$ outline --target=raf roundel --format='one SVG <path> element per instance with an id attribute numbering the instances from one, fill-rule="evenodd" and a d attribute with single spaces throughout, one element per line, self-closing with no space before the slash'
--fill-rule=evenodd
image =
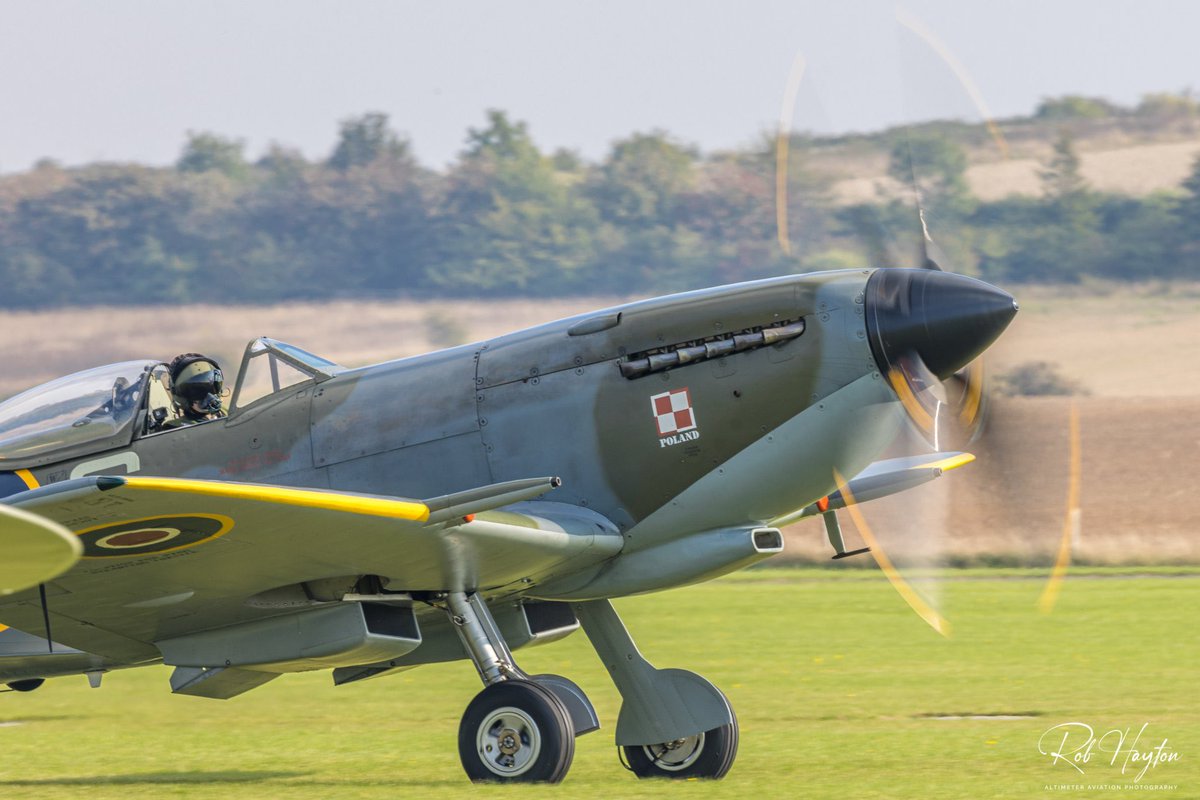
<path id="1" fill-rule="evenodd" d="M 109 534 L 94 540 L 95 545 L 100 548 L 117 550 L 126 549 L 144 548 L 174 539 L 180 535 L 181 531 L 177 528 L 165 526 L 155 526 L 155 527 L 124 530 Z"/>
<path id="2" fill-rule="evenodd" d="M 687 387 L 651 396 L 650 399 L 659 437 L 665 437 L 697 429 L 696 419 Z"/>
<path id="3" fill-rule="evenodd" d="M 156 555 L 192 547 L 214 539 L 229 531 L 234 526 L 230 517 L 214 514 L 180 514 L 127 520 L 76 532 L 84 547 L 83 559 Z"/>

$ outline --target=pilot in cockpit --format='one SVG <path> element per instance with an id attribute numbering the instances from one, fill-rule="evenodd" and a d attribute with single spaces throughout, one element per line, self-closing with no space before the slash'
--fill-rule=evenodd
<path id="1" fill-rule="evenodd" d="M 172 418 L 159 420 L 154 430 L 165 430 L 193 424 L 225 416 L 221 400 L 224 389 L 223 375 L 219 364 L 213 359 L 197 353 L 186 353 L 178 356 L 170 362 L 167 371 L 170 381 L 171 401 L 175 414 Z"/>

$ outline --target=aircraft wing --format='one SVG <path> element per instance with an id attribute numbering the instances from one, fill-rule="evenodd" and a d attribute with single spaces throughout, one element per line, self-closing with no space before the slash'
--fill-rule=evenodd
<path id="1" fill-rule="evenodd" d="M 957 452 L 939 452 L 925 455 L 896 458 L 874 462 L 836 491 L 812 504 L 772 521 L 771 525 L 780 526 L 790 524 L 803 518 L 843 508 L 847 505 L 861 503 L 910 489 L 939 477 L 945 472 L 970 463 L 975 458 L 971 453 Z"/>
<path id="2" fill-rule="evenodd" d="M 608 558 L 621 548 L 621 535 L 597 516 L 556 503 L 527 503 L 547 513 L 493 510 L 536 497 L 559 485 L 557 479 L 542 478 L 498 484 L 422 501 L 275 486 L 134 476 L 75 479 L 6 497 L 4 503 L 73 532 L 84 548 L 81 560 L 46 587 L 46 618 L 36 588 L 0 598 L 0 622 L 41 635 L 48 616 L 53 640 L 127 664 L 160 657 L 154 641 L 255 619 L 355 593 L 355 576 L 379 575 L 383 588 L 400 592 L 490 589 L 521 586 Z"/>

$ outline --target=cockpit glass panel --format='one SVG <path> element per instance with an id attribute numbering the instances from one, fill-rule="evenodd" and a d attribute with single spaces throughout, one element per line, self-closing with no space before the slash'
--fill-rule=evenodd
<path id="1" fill-rule="evenodd" d="M 271 339 L 265 339 L 259 340 L 272 349 L 279 351 L 304 364 L 312 367 L 314 371 L 328 374 L 331 370 L 342 369 L 336 363 L 311 353 L 293 345 Z"/>
<path id="2" fill-rule="evenodd" d="M 238 392 L 234 402 L 237 408 L 242 408 L 263 397 L 289 387 L 313 379 L 313 374 L 305 372 L 278 358 L 270 351 L 252 355 L 245 363 Z"/>
<path id="3" fill-rule="evenodd" d="M 330 377 L 343 370 L 340 365 L 315 355 L 295 346 L 265 337 L 253 341 L 247 346 L 232 402 L 233 410 L 242 409 L 262 398 L 310 380 L 320 381 Z"/>
<path id="4" fill-rule="evenodd" d="M 0 404 L 0 460 L 16 460 L 56 450 L 114 438 L 131 426 L 140 408 L 146 373 L 157 361 L 129 361 L 79 372 L 33 388 Z"/>

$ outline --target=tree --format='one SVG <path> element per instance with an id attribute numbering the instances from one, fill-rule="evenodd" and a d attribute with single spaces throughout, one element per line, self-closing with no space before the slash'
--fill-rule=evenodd
<path id="1" fill-rule="evenodd" d="M 1179 94 L 1169 93 L 1152 93 L 1144 95 L 1136 108 L 1137 116 L 1147 117 L 1159 123 L 1175 120 L 1181 120 L 1190 121 L 1200 117 L 1200 104 L 1189 90 Z"/>
<path id="2" fill-rule="evenodd" d="M 188 131 L 188 139 L 180 156 L 176 163 L 176 169 L 182 172 L 200 173 L 217 172 L 233 178 L 243 178 L 247 173 L 247 167 L 244 156 L 244 142 L 240 140 L 228 139 L 212 133 Z"/>
<path id="3" fill-rule="evenodd" d="M 1045 222 L 1052 228 L 1037 240 L 1044 252 L 1040 255 L 1051 263 L 1046 278 L 1053 279 L 1052 275 L 1074 281 L 1083 274 L 1096 271 L 1106 251 L 1101 233 L 1098 211 L 1099 198 L 1090 191 L 1080 171 L 1080 159 L 1075 150 L 1071 136 L 1064 130 L 1055 142 L 1050 159 L 1039 173 L 1042 182 L 1047 211 Z"/>
<path id="4" fill-rule="evenodd" d="M 1071 120 L 1113 117 L 1120 114 L 1120 108 L 1103 98 L 1095 98 L 1076 95 L 1067 95 L 1063 97 L 1042 99 L 1033 116 L 1041 120 Z"/>
<path id="5" fill-rule="evenodd" d="M 388 115 L 381 112 L 370 112 L 358 117 L 349 118 L 341 122 L 339 140 L 328 161 L 329 166 L 342 171 L 371 164 L 381 160 L 406 161 L 411 159 L 409 143 L 388 127 Z"/>
<path id="6" fill-rule="evenodd" d="M 1193 163 L 1191 172 L 1181 185 L 1185 193 L 1175 208 L 1179 243 L 1178 252 L 1181 273 L 1193 278 L 1200 273 L 1200 155 Z"/>
<path id="7" fill-rule="evenodd" d="M 229 233 L 222 245 L 230 284 L 241 286 L 246 293 L 263 293 L 277 297 L 298 297 L 318 293 L 411 290 L 421 287 L 431 258 L 431 202 L 426 193 L 429 177 L 413 163 L 384 160 L 346 171 L 305 167 L 283 158 L 271 177 L 242 198 L 238 215 L 228 222 Z"/>
<path id="8" fill-rule="evenodd" d="M 125 304 L 196 299 L 190 287 L 196 265 L 206 263 L 204 242 L 187 229 L 206 203 L 228 208 L 226 190 L 235 184 L 218 174 L 191 176 L 185 181 L 171 171 L 137 167 L 104 165 L 82 169 L 69 184 L 19 205 L 11 221 L 13 231 L 20 235 L 3 249 L 13 258 L 9 267 L 26 276 L 37 274 L 63 280 L 61 301 L 106 302 Z"/>
<path id="9" fill-rule="evenodd" d="M 700 166 L 692 189 L 680 198 L 679 224 L 701 235 L 708 253 L 706 268 L 691 278 L 690 285 L 729 283 L 767 276 L 781 270 L 780 251 L 776 239 L 773 176 L 764 160 L 730 158 L 712 159 Z"/>
<path id="10" fill-rule="evenodd" d="M 1189 231 L 1193 237 L 1200 237 L 1200 156 L 1197 156 L 1193 162 L 1191 172 L 1182 184 L 1185 195 L 1178 206 L 1178 214 L 1183 224 Z"/>
<path id="11" fill-rule="evenodd" d="M 468 158 L 491 158 L 518 161 L 541 156 L 528 131 L 527 123 L 520 121 L 511 121 L 503 110 L 489 108 L 486 112 L 487 125 L 480 128 L 468 128 L 467 145 L 463 154 Z"/>
<path id="12" fill-rule="evenodd" d="M 1134 280 L 1183 276 L 1188 272 L 1179 256 L 1180 240 L 1180 227 L 1173 213 L 1178 201 L 1163 192 L 1143 198 L 1116 196 L 1106 198 L 1100 203 L 1097 212 L 1101 220 L 1100 227 L 1106 239 L 1101 256 L 1089 271 L 1095 274 L 1120 280 Z"/>
<path id="13" fill-rule="evenodd" d="M 525 123 L 510 120 L 503 111 L 489 110 L 485 127 L 470 129 L 460 162 L 450 171 L 438 229 L 441 256 L 427 274 L 433 285 L 477 292 L 518 290 L 546 294 L 571 286 L 578 272 L 592 259 L 592 233 L 598 223 L 590 205 L 535 146 Z"/>
<path id="14" fill-rule="evenodd" d="M 1039 171 L 1044 196 L 1058 200 L 1085 193 L 1088 188 L 1080 170 L 1081 161 L 1074 148 L 1073 140 L 1069 133 L 1063 130 L 1053 146 L 1053 154 L 1048 164 Z"/>
<path id="15" fill-rule="evenodd" d="M 615 144 L 603 164 L 593 172 L 584 189 L 603 223 L 601 234 L 605 249 L 596 276 L 597 283 L 612 292 L 676 290 L 710 284 L 714 264 L 726 256 L 716 253 L 708 240 L 687 224 L 701 221 L 713 210 L 698 193 L 699 173 L 697 166 L 698 154 L 659 131 L 632 136 Z M 720 242 L 724 250 L 730 250 L 729 242 Z"/>
<path id="16" fill-rule="evenodd" d="M 307 161 L 299 150 L 283 146 L 273 141 L 267 151 L 254 165 L 266 172 L 275 181 L 290 182 L 297 180 L 308 170 L 309 166 Z"/>
<path id="17" fill-rule="evenodd" d="M 696 154 L 668 137 L 664 132 L 657 131 L 647 134 L 636 134 L 628 139 L 616 143 L 592 184 L 590 194 L 603 218 L 616 224 L 630 228 L 674 225 L 676 221 L 675 213 L 683 196 L 693 185 Z"/>
<path id="18" fill-rule="evenodd" d="M 583 159 L 577 151 L 566 148 L 557 148 L 551 156 L 551 160 L 556 170 L 566 173 L 578 173 L 583 171 L 585 167 Z"/>

